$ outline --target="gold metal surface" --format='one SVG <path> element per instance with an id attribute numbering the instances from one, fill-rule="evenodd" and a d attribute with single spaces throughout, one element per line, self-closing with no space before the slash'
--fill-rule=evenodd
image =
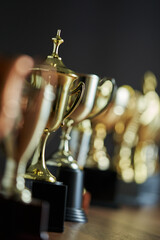
<path id="1" fill-rule="evenodd" d="M 51 159 L 47 160 L 47 165 L 52 166 L 66 167 L 73 168 L 79 168 L 77 161 L 73 157 L 70 151 L 69 144 L 70 137 L 70 133 L 74 125 L 88 118 L 88 117 L 97 115 L 106 108 L 112 96 L 115 82 L 106 78 L 102 80 L 100 80 L 98 76 L 89 74 L 76 74 L 79 76 L 79 80 L 84 82 L 85 84 L 85 90 L 81 102 L 77 108 L 76 109 L 65 122 L 65 126 L 63 127 L 62 132 L 61 140 L 58 152 L 52 155 Z M 99 106 L 98 101 L 98 100 L 102 100 L 101 104 Z M 105 92 L 104 90 L 105 87 Z"/>
<path id="2" fill-rule="evenodd" d="M 95 138 L 95 134 L 96 135 L 93 129 L 92 122 L 93 121 L 97 119 L 97 123 L 101 121 L 99 121 L 99 116 L 104 113 L 107 112 L 110 107 L 112 101 L 113 101 L 116 90 L 115 80 L 113 79 L 105 78 L 101 80 L 100 80 L 97 88 L 96 95 L 94 102 L 93 108 L 91 112 L 88 116 L 87 123 L 85 120 L 78 124 L 74 126 L 73 131 L 72 129 L 71 135 L 73 139 L 71 140 L 70 145 L 73 154 L 78 161 L 79 165 L 83 168 L 86 164 L 87 155 L 89 150 L 90 146 L 94 146 L 99 149 L 99 153 L 96 154 L 98 155 L 100 160 L 99 163 L 101 162 L 100 166 L 104 169 L 104 168 L 108 167 L 109 163 L 109 159 L 108 156 L 104 150 L 104 144 L 102 139 L 98 138 L 97 137 L 95 143 L 91 140 L 93 140 L 93 134 Z M 100 129 L 101 129 L 101 133 L 103 131 L 102 126 L 101 127 L 96 129 Z M 93 156 L 91 152 L 91 156 L 92 160 L 93 160 Z M 93 163 L 92 168 L 94 164 L 95 165 L 94 161 L 90 161 Z M 75 142 L 78 141 L 77 145 Z M 86 123 L 87 125 L 87 130 L 86 127 Z M 98 131 L 98 136 L 99 134 L 99 130 Z M 98 162 L 95 163 L 98 164 Z"/>
<path id="3" fill-rule="evenodd" d="M 113 163 L 117 171 L 119 176 L 121 177 L 123 181 L 128 182 L 132 182 L 134 179 L 134 171 L 132 163 L 133 149 L 136 146 L 137 142 L 137 136 L 139 125 L 139 119 L 140 113 L 137 108 L 138 103 L 142 96 L 141 92 L 135 91 L 135 93 L 131 98 L 127 109 L 126 110 L 124 115 L 120 122 L 115 125 L 114 139 L 115 143 L 113 159 Z"/>
<path id="4" fill-rule="evenodd" d="M 40 143 L 37 148 L 33 158 L 32 160 L 32 164 L 28 167 L 26 174 L 24 174 L 24 177 L 30 179 L 38 180 L 42 180 L 50 182 L 55 182 L 56 180 L 56 178 L 50 173 L 46 167 L 45 160 L 45 153 L 46 143 L 48 138 L 50 134 L 50 132 L 46 130 L 47 131 L 44 131 L 43 135 L 41 138 Z M 43 160 L 37 162 L 37 158 Z"/>
<path id="5" fill-rule="evenodd" d="M 92 119 L 91 120 L 92 135 L 91 139 L 90 144 L 88 155 L 86 159 L 86 163 L 85 166 L 89 168 L 96 168 L 101 170 L 105 170 L 109 168 L 111 163 L 111 161 L 110 157 L 107 152 L 107 149 L 105 145 L 104 140 L 106 139 L 107 133 L 112 131 L 116 123 L 120 120 L 126 109 L 129 102 L 130 96 L 133 90 L 132 88 L 126 85 L 118 88 L 116 92 L 114 97 L 110 103 L 106 111 L 103 112 L 96 117 Z"/>
<path id="6" fill-rule="evenodd" d="M 55 100 L 52 108 L 50 112 L 49 120 L 46 126 L 46 129 L 44 133 L 41 141 L 30 165 L 27 169 L 24 177 L 34 179 L 47 181 L 51 182 L 55 182 L 56 178 L 48 171 L 45 160 L 45 148 L 47 139 L 50 133 L 55 132 L 60 126 L 64 124 L 64 120 L 70 116 L 78 106 L 82 96 L 84 87 L 84 84 L 79 81 L 76 87 L 74 89 L 74 82 L 77 78 L 77 75 L 72 71 L 65 67 L 61 59 L 58 55 L 58 50 L 59 46 L 63 41 L 60 36 L 60 30 L 58 30 L 56 37 L 57 38 L 53 38 L 54 46 L 52 55 L 47 57 L 45 63 L 50 67 L 54 66 L 57 71 L 57 76 L 58 76 L 56 84 L 56 90 L 55 94 L 56 94 Z M 69 106 L 69 100 L 72 96 L 75 100 Z"/>
<path id="7" fill-rule="evenodd" d="M 114 79 L 112 78 L 108 78 L 104 77 L 106 78 L 101 79 L 97 88 L 96 96 L 94 101 L 94 105 L 92 111 L 88 116 L 89 120 L 90 119 L 94 118 L 103 112 L 106 111 L 108 106 L 110 102 L 114 96 L 116 89 L 116 84 Z"/>
<path id="8" fill-rule="evenodd" d="M 58 30 L 57 33 L 56 38 L 52 38 L 53 42 L 53 53 L 50 55 L 48 55 L 46 60 L 44 61 L 49 65 L 54 66 L 54 67 L 57 71 L 59 73 L 65 74 L 66 78 L 69 75 L 77 78 L 77 77 L 74 71 L 69 69 L 68 67 L 67 69 L 63 62 L 61 58 L 58 53 L 59 47 L 64 41 L 60 36 L 61 32 L 61 30 Z"/>
<path id="9" fill-rule="evenodd" d="M 92 134 L 91 139 L 89 145 L 89 150 L 86 158 L 85 167 L 90 168 L 96 168 L 101 170 L 105 170 L 109 168 L 110 164 L 110 158 L 107 152 L 107 150 L 105 146 L 104 141 L 106 137 L 107 133 L 105 124 L 104 124 L 100 122 L 96 124 L 94 126 L 92 122 Z"/>
<path id="10" fill-rule="evenodd" d="M 158 152 L 160 136 L 160 102 L 159 97 L 156 91 L 157 84 L 157 80 L 155 76 L 152 72 L 146 72 L 144 76 L 143 89 L 143 97 L 141 105 L 142 105 L 140 109 L 143 109 L 139 121 L 140 123 L 138 131 L 138 141 L 134 151 L 133 157 L 134 171 L 134 179 L 136 183 L 141 183 L 146 182 L 147 178 L 155 174 L 159 171 L 159 156 Z"/>
<path id="11" fill-rule="evenodd" d="M 113 159 L 114 163 L 116 167 L 117 171 L 122 179 L 126 182 L 130 182 L 134 181 L 139 184 L 146 182 L 147 178 L 155 174 L 159 168 L 158 157 L 158 153 L 160 126 L 160 104 L 159 97 L 155 90 L 157 85 L 157 81 L 155 76 L 152 72 L 148 72 L 144 74 L 143 89 L 143 93 L 135 91 L 135 103 L 130 104 L 129 107 L 130 111 L 126 112 L 125 116 L 119 125 L 122 127 L 115 126 L 115 131 L 114 135 L 115 143 L 115 151 Z"/>
<path id="12" fill-rule="evenodd" d="M 85 84 L 85 88 L 83 96 L 78 106 L 75 110 L 69 117 L 69 118 L 64 121 L 64 125 L 62 129 L 62 133 L 61 140 L 58 152 L 55 153 L 51 158 L 52 159 L 47 160 L 47 165 L 53 165 L 61 167 L 66 167 L 75 168 L 73 169 L 79 168 L 77 161 L 75 161 L 69 149 L 69 147 L 70 133 L 75 122 L 78 122 L 86 118 L 92 110 L 96 94 L 97 88 L 99 82 L 99 78 L 97 75 L 87 74 L 76 74 L 80 77 L 77 79 Z M 75 101 L 73 97 L 70 101 Z"/>
<path id="13" fill-rule="evenodd" d="M 97 75 L 93 74 L 87 74 L 77 73 L 78 78 L 81 83 L 82 81 L 85 85 L 85 88 L 83 96 L 79 105 L 75 110 L 70 117 L 70 118 L 74 120 L 74 124 L 78 122 L 80 122 L 88 117 L 88 116 L 91 112 L 94 106 L 95 97 L 96 97 L 97 88 L 99 84 L 100 79 Z"/>

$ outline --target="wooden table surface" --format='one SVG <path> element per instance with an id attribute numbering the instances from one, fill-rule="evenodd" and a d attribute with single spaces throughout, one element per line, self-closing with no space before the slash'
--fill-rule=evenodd
<path id="1" fill-rule="evenodd" d="M 49 233 L 49 240 L 160 240 L 160 208 L 158 207 L 133 208 L 127 207 L 123 207 L 115 209 L 104 208 L 98 207 L 90 207 L 88 214 L 88 223 L 79 223 L 65 222 L 65 229 L 63 233 Z"/>

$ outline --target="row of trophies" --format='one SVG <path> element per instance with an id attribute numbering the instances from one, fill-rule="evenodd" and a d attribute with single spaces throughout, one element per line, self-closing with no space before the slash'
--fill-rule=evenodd
<path id="1" fill-rule="evenodd" d="M 157 82 L 154 74 L 147 72 L 144 78 L 143 92 L 137 91 L 128 85 L 117 87 L 114 78 L 101 78 L 94 74 L 80 74 L 66 68 L 58 54 L 58 49 L 63 40 L 60 36 L 60 30 L 58 30 L 56 37 L 52 39 L 54 45 L 52 55 L 48 56 L 42 64 L 34 64 L 32 58 L 28 56 L 20 56 L 15 59 L 0 59 L 0 76 L 1 80 L 0 91 L 0 140 L 6 156 L 6 164 L 1 183 L 0 208 L 1 213 L 0 222 L 0 236 L 9 240 L 12 235 L 16 239 L 47 239 L 47 232 L 64 232 L 64 221 L 79 222 L 83 223 L 87 222 L 87 217 L 82 205 L 82 198 L 84 191 L 84 169 L 93 168 L 102 170 L 113 169 L 124 181 L 129 182 L 134 180 L 138 183 L 142 183 L 158 169 L 158 149 L 160 125 L 160 108 L 159 97 L 155 90 Z M 62 126 L 62 134 L 58 151 L 46 160 L 46 146 L 48 137 L 60 128 Z M 115 145 L 113 159 L 108 155 L 104 141 L 108 132 L 113 132 Z"/>
<path id="2" fill-rule="evenodd" d="M 128 183 L 133 182 L 139 184 L 143 183 L 151 176 L 159 172 L 159 158 L 158 154 L 159 150 L 160 132 L 160 103 L 159 96 L 156 91 L 157 84 L 157 80 L 154 74 L 148 71 L 144 74 L 143 88 L 142 92 L 135 90 L 130 85 L 124 85 L 116 89 L 115 96 L 107 107 L 106 111 L 104 111 L 96 117 L 92 119 L 83 121 L 74 127 L 71 136 L 72 136 L 70 146 L 73 154 L 80 165 L 86 168 L 95 168 L 101 170 L 114 169 L 117 173 L 119 178 Z M 112 156 L 109 156 L 105 142 L 107 133 L 112 134 L 112 139 L 114 144 Z M 75 141 L 79 144 L 75 146 Z"/>

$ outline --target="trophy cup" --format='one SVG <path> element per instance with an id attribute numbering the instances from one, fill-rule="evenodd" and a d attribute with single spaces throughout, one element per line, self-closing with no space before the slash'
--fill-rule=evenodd
<path id="1" fill-rule="evenodd" d="M 54 85 L 57 78 L 54 68 L 50 69 L 46 68 L 33 69 L 33 60 L 28 56 L 21 56 L 14 60 L 11 67 L 8 71 L 8 73 L 5 72 L 1 87 L 1 98 L 0 119 L 2 120 L 0 123 L 1 136 L 3 139 L 7 157 L 5 170 L 1 185 L 1 196 L 0 200 L 1 212 L 0 224 L 1 228 L 0 235 L 7 238 L 14 237 L 14 239 L 28 239 L 32 237 L 36 239 L 46 239 L 45 234 L 41 234 L 42 231 L 47 231 L 48 211 L 48 204 L 38 200 L 32 199 L 31 192 L 24 186 L 24 180 L 18 173 L 18 165 L 23 161 L 23 166 L 27 163 L 37 145 L 45 127 L 48 119 L 53 101 L 55 97 L 54 92 Z M 32 82 L 33 78 L 38 84 L 33 86 Z M 31 71 L 31 74 L 27 80 L 27 76 Z M 7 69 L 1 69 L 1 73 Z"/>
<path id="2" fill-rule="evenodd" d="M 63 183 L 62 181 L 56 181 L 56 176 L 52 175 L 46 166 L 45 157 L 45 153 L 46 143 L 48 138 L 51 133 L 56 131 L 63 123 L 66 118 L 71 114 L 78 105 L 81 99 L 83 93 L 84 85 L 83 83 L 79 81 L 74 84 L 74 82 L 77 78 L 77 75 L 71 70 L 65 67 L 61 59 L 58 55 L 58 47 L 63 41 L 60 35 L 60 30 L 58 30 L 56 38 L 53 38 L 54 46 L 52 55 L 47 57 L 45 63 L 50 67 L 54 66 L 57 71 L 57 86 L 56 97 L 52 108 L 50 114 L 48 122 L 45 129 L 38 147 L 34 155 L 30 165 L 28 167 L 24 176 L 26 184 L 32 191 L 33 197 L 49 201 L 50 205 L 50 210 L 48 227 L 48 231 L 52 231 L 61 232 L 64 230 L 64 219 L 66 200 L 67 187 Z M 74 102 L 71 104 L 69 104 L 69 100 L 71 96 L 74 96 Z M 75 84 L 77 86 L 74 88 Z"/>
<path id="3" fill-rule="evenodd" d="M 121 127 L 115 128 L 114 139 L 115 143 L 113 160 L 119 177 L 117 188 L 117 195 L 116 199 L 119 204 L 124 204 L 136 206 L 154 205 L 159 202 L 159 176 L 158 172 L 159 168 L 158 154 L 159 134 L 159 97 L 155 90 L 157 83 L 156 78 L 152 72 L 148 72 L 144 75 L 143 90 L 143 94 L 139 92 L 135 91 L 135 99 L 129 106 L 124 118 L 121 122 Z"/>
<path id="4" fill-rule="evenodd" d="M 103 202 L 106 205 L 113 205 L 113 200 L 115 188 L 116 178 L 116 172 L 109 168 L 110 164 L 110 158 L 105 147 L 104 140 L 106 137 L 106 133 L 111 132 L 116 123 L 120 120 L 121 116 L 123 115 L 128 103 L 129 97 L 131 93 L 131 87 L 127 86 L 122 86 L 115 90 L 114 95 L 106 109 L 99 114 L 95 117 L 89 120 L 81 122 L 81 123 L 75 126 L 71 133 L 72 138 L 71 139 L 70 147 L 73 154 L 77 159 L 81 167 L 84 167 L 85 177 L 85 181 L 84 182 L 86 190 L 91 193 L 91 204 L 98 204 Z M 76 145 L 73 143 L 77 141 L 78 142 Z"/>
<path id="5" fill-rule="evenodd" d="M 103 112 L 96 117 L 92 119 L 91 120 L 92 135 L 91 139 L 90 144 L 88 155 L 86 159 L 85 167 L 90 168 L 94 168 L 102 170 L 106 170 L 109 169 L 110 165 L 110 158 L 107 152 L 104 141 L 106 138 L 107 133 L 110 133 L 113 129 L 116 124 L 120 120 L 124 113 L 127 107 L 131 95 L 132 89 L 130 86 L 125 85 L 118 88 L 115 94 L 115 96 L 112 100 L 106 111 Z"/>
<path id="6" fill-rule="evenodd" d="M 159 97 L 155 90 L 157 85 L 157 80 L 155 76 L 152 72 L 146 72 L 144 76 L 143 89 L 143 102 L 145 110 L 142 113 L 139 120 L 140 125 L 138 131 L 138 140 L 134 150 L 133 158 L 134 172 L 134 181 L 139 184 L 144 183 L 149 177 L 153 176 L 157 173 L 159 169 L 158 154 L 158 147 L 160 132 L 160 102 Z"/>
<path id="7" fill-rule="evenodd" d="M 114 86 L 113 82 L 109 79 L 105 78 L 101 80 L 99 78 L 97 75 L 87 74 L 76 74 L 79 76 L 79 80 L 85 83 L 85 89 L 84 94 L 81 101 L 79 105 L 73 113 L 66 120 L 62 130 L 61 140 L 58 152 L 52 155 L 51 159 L 47 160 L 47 165 L 50 171 L 57 174 L 57 179 L 64 182 L 68 187 L 67 201 L 66 210 L 65 221 L 82 222 L 86 222 L 87 218 L 82 207 L 83 182 L 83 170 L 79 166 L 72 156 L 69 147 L 70 133 L 73 126 L 78 123 L 92 115 L 92 116 L 98 114 L 95 101 L 97 100 L 96 97 L 101 89 L 102 85 L 107 86 L 108 93 L 103 98 L 101 104 L 101 110 L 106 107 L 108 103 L 113 92 Z"/>
<path id="8" fill-rule="evenodd" d="M 114 164 L 119 175 L 124 182 L 131 182 L 142 183 L 146 181 L 148 177 L 155 171 L 157 164 L 157 149 L 156 144 L 158 138 L 159 132 L 159 95 L 155 92 L 156 84 L 156 79 L 154 75 L 150 73 L 146 73 L 144 77 L 143 90 L 143 94 L 135 90 L 135 95 L 131 103 L 128 108 L 124 117 L 120 124 L 122 125 L 121 130 L 123 131 L 119 131 L 119 126 L 115 127 L 114 139 L 116 144 L 113 158 Z M 150 149 L 150 153 L 154 151 L 153 158 L 156 160 L 150 161 L 144 153 L 148 149 L 146 148 Z M 150 162 L 149 167 L 147 167 L 147 161 L 144 159 L 148 159 L 148 162 Z M 153 151 L 151 146 L 153 146 Z"/>
<path id="9" fill-rule="evenodd" d="M 117 122 L 115 126 L 113 135 L 114 145 L 114 150 L 112 159 L 113 163 L 113 167 L 116 171 L 118 175 L 118 177 L 122 179 L 125 182 L 132 182 L 134 177 L 134 172 L 132 162 L 132 156 L 133 150 L 137 143 L 137 133 L 139 126 L 139 121 L 140 113 L 137 108 L 138 104 L 142 101 L 142 96 L 141 92 L 134 90 L 129 100 L 129 103 L 127 107 L 125 112 L 121 118 L 119 122 Z"/>

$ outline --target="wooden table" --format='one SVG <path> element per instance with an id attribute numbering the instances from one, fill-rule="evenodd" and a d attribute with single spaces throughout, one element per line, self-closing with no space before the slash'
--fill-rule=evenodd
<path id="1" fill-rule="evenodd" d="M 123 207 L 115 209 L 104 208 L 98 207 L 90 207 L 88 214 L 88 223 L 83 224 L 79 223 L 65 222 L 65 229 L 63 233 L 49 233 L 49 240 L 160 240 L 160 208 L 158 207 L 135 208 Z"/>

